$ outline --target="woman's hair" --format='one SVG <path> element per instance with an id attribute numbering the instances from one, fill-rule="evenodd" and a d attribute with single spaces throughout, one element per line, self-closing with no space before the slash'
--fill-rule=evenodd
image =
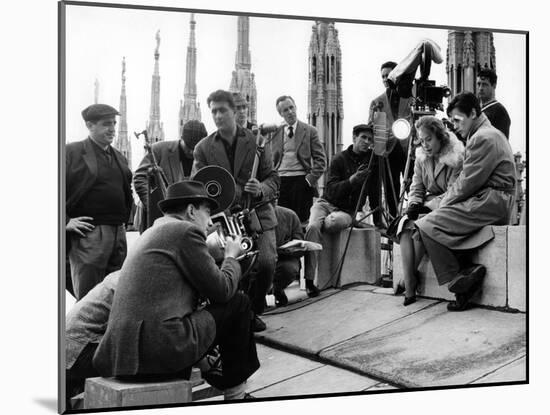
<path id="1" fill-rule="evenodd" d="M 428 115 L 429 116 L 424 116 L 418 119 L 415 124 L 415 129 L 420 130 L 421 128 L 434 134 L 436 138 L 440 141 L 441 147 L 442 148 L 448 145 L 450 141 L 450 136 L 442 121 L 434 116 Z"/>

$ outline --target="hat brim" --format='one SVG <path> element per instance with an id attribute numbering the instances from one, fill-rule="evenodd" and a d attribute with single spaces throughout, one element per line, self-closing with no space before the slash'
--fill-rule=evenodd
<path id="1" fill-rule="evenodd" d="M 195 202 L 206 202 L 210 203 L 211 213 L 214 213 L 219 207 L 219 203 L 214 199 L 209 197 L 199 196 L 193 196 L 189 197 L 182 197 L 162 200 L 158 202 L 158 206 L 162 213 L 166 213 L 166 210 L 178 205 L 187 204 Z"/>

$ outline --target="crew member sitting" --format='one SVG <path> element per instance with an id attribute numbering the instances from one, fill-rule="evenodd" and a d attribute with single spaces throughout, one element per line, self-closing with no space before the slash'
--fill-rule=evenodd
<path id="1" fill-rule="evenodd" d="M 467 308 L 468 302 L 481 286 L 486 271 L 484 265 L 474 265 L 461 269 L 457 255 L 461 251 L 477 248 L 494 238 L 494 233 L 488 225 L 504 225 L 508 223 L 512 207 L 516 178 L 514 159 L 510 145 L 504 134 L 492 126 L 488 119 L 481 111 L 479 101 L 473 93 L 465 92 L 454 97 L 447 108 L 447 112 L 458 133 L 467 140 L 462 172 L 440 201 L 439 208 L 416 221 L 415 225 L 419 229 L 422 242 L 429 256 L 440 286 L 449 282 L 448 289 L 456 295 L 456 300 L 448 304 L 449 311 L 461 311 Z"/>
<path id="2" fill-rule="evenodd" d="M 245 399 L 245 382 L 259 367 L 251 325 L 252 315 L 248 298 L 237 290 L 241 276 L 241 267 L 236 257 L 241 254 L 240 237 L 226 238 L 225 259 L 219 269 L 209 252 L 206 243 L 206 229 L 211 224 L 210 213 L 218 208 L 218 203 L 208 196 L 202 182 L 184 181 L 168 186 L 166 199 L 158 203 L 164 215 L 141 235 L 123 266 L 115 293 L 106 332 L 99 345 L 93 359 L 94 366 L 103 377 L 115 376 L 134 380 L 163 377 L 187 377 L 193 364 L 200 360 L 212 346 L 219 345 L 222 370 L 204 372 L 204 378 L 216 388 L 224 391 L 225 399 Z M 201 299 L 209 300 L 209 304 L 201 308 Z"/>
<path id="3" fill-rule="evenodd" d="M 343 151 L 334 156 L 329 167 L 327 183 L 324 196 L 314 203 L 310 211 L 310 216 L 306 231 L 305 239 L 312 242 L 322 243 L 322 232 L 336 233 L 352 225 L 352 215 L 359 201 L 360 207 L 365 203 L 366 191 L 362 200 L 358 201 L 362 186 L 368 175 L 367 163 L 372 158 L 373 130 L 372 124 L 361 124 L 353 127 L 353 144 Z M 319 296 L 319 290 L 313 282 L 317 271 L 319 251 L 308 251 L 305 256 L 305 273 L 306 291 L 309 297 Z"/>
<path id="4" fill-rule="evenodd" d="M 275 303 L 276 307 L 288 305 L 288 299 L 285 293 L 284 289 L 300 276 L 300 268 L 301 270 L 300 258 L 305 251 L 299 252 L 295 250 L 282 249 L 281 246 L 293 240 L 302 240 L 304 236 L 300 220 L 297 214 L 291 209 L 278 205 L 274 207 L 278 225 L 275 229 L 278 258 L 273 281 L 273 292 L 275 299 Z"/>

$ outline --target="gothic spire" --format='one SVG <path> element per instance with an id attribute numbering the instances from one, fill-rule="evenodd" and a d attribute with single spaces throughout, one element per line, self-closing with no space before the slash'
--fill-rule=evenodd
<path id="1" fill-rule="evenodd" d="M 158 30 L 156 34 L 156 46 L 154 54 L 155 63 L 154 64 L 154 72 L 152 77 L 151 98 L 149 121 L 147 125 L 147 130 L 149 138 L 154 142 L 164 140 L 164 133 L 160 119 L 160 85 L 159 64 L 159 60 L 160 52 L 159 54 L 160 40 L 160 30 Z"/>
<path id="2" fill-rule="evenodd" d="M 235 63 L 236 69 L 251 69 L 251 61 L 249 47 L 249 17 L 245 16 L 238 16 L 238 48 L 236 54 L 236 58 Z"/>
<path id="3" fill-rule="evenodd" d="M 125 84 L 126 78 L 126 64 L 124 56 L 122 62 L 121 85 L 121 89 L 119 109 L 120 117 L 118 125 L 118 132 L 114 146 L 127 158 L 130 169 L 132 165 L 131 160 L 131 144 L 128 138 L 127 117 L 127 105 Z"/>
<path id="4" fill-rule="evenodd" d="M 196 101 L 197 96 L 196 77 L 196 59 L 197 53 L 195 35 L 195 26 L 196 24 L 194 14 L 193 12 L 190 17 L 190 32 L 186 58 L 186 74 L 184 90 L 184 97 L 183 102 L 180 100 L 179 122 L 178 127 L 179 133 L 179 137 L 181 137 L 183 126 L 188 120 L 201 120 L 200 106 Z"/>
<path id="5" fill-rule="evenodd" d="M 230 85 L 230 92 L 239 92 L 249 104 L 248 113 L 248 120 L 252 123 L 257 123 L 256 116 L 256 104 L 257 96 L 254 75 L 251 71 L 251 57 L 249 47 L 249 17 L 245 16 L 238 16 L 238 43 L 235 61 L 235 69 L 232 73 L 232 79 Z"/>

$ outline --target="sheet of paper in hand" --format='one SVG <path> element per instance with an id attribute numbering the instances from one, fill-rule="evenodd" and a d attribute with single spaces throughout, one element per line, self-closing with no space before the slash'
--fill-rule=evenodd
<path id="1" fill-rule="evenodd" d="M 301 249 L 307 251 L 311 251 L 322 250 L 323 248 L 321 244 L 309 241 L 300 240 L 294 239 L 280 246 L 279 249 L 285 249 L 296 248 Z"/>

